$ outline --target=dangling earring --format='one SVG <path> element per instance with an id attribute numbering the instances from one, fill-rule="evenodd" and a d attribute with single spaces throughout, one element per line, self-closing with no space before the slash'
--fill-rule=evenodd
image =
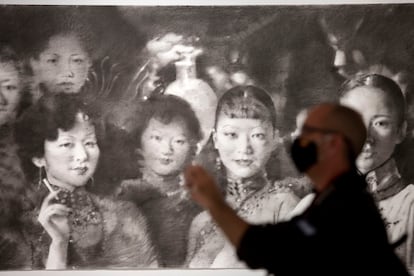
<path id="1" fill-rule="evenodd" d="M 92 176 L 91 175 L 90 180 L 88 184 L 91 186 L 94 186 L 94 177 Z"/>
<path id="2" fill-rule="evenodd" d="M 41 166 L 40 168 L 39 166 L 38 177 L 38 189 L 42 188 L 41 187 L 42 181 L 43 180 L 42 171 L 43 166 Z"/>
<path id="3" fill-rule="evenodd" d="M 217 171 L 221 171 L 222 167 L 222 163 L 219 155 L 218 157 L 217 155 L 216 160 L 216 167 Z"/>
<path id="4" fill-rule="evenodd" d="M 268 179 L 267 171 L 265 170 L 263 170 L 262 174 L 264 179 L 268 180 L 266 179 Z"/>

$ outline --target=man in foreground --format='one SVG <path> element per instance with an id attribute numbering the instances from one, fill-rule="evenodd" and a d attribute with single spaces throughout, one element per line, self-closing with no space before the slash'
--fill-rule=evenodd
<path id="1" fill-rule="evenodd" d="M 202 168 L 198 166 L 189 167 L 185 172 L 186 184 L 194 200 L 207 209 L 217 224 L 235 247 L 239 258 L 247 263 L 250 268 L 263 268 L 276 275 L 409 275 L 389 244 L 384 224 L 371 195 L 367 192 L 365 180 L 356 172 L 355 160 L 361 151 L 366 137 L 366 130 L 360 115 L 351 109 L 335 104 L 322 104 L 310 110 L 299 136 L 293 144 L 291 152 L 292 158 L 299 171 L 306 173 L 312 181 L 316 196 L 309 208 L 301 215 L 295 217 L 291 220 L 273 225 L 251 225 L 239 217 L 225 202 L 213 178 Z"/>

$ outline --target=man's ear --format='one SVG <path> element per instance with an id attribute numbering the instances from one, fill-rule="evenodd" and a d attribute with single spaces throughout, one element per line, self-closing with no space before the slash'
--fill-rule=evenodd
<path id="1" fill-rule="evenodd" d="M 44 158 L 34 157 L 30 160 L 32 160 L 32 162 L 36 167 L 40 168 L 45 166 L 46 164 L 45 165 L 45 160 Z"/>
<path id="2" fill-rule="evenodd" d="M 398 136 L 396 144 L 399 144 L 405 139 L 407 131 L 407 122 L 405 119 L 404 122 L 403 122 L 398 130 Z"/>
<path id="3" fill-rule="evenodd" d="M 344 142 L 343 139 L 341 139 L 340 135 L 331 134 L 327 134 L 323 136 L 323 144 L 327 145 L 329 149 L 334 149 L 333 153 L 334 152 L 335 153 L 337 149 L 346 145 L 342 145 L 340 144 L 345 144 L 345 140 Z"/>

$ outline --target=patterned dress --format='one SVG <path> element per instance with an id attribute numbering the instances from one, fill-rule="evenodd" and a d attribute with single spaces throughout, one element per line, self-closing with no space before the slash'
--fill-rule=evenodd
<path id="1" fill-rule="evenodd" d="M 395 242 L 407 233 L 407 238 L 405 242 L 396 248 L 396 252 L 406 265 L 413 275 L 414 269 L 414 185 L 405 183 L 398 170 L 393 158 L 385 164 L 380 172 L 373 171 L 368 174 L 366 179 L 371 190 L 378 204 L 378 207 L 384 220 L 389 237 L 391 243 Z"/>
<path id="2" fill-rule="evenodd" d="M 228 179 L 226 187 L 226 200 L 237 212 L 242 217 L 251 223 L 274 223 L 283 220 L 299 200 L 288 187 L 283 187 L 276 184 L 271 184 L 263 174 L 244 181 Z M 239 262 L 234 249 L 226 239 L 214 223 L 208 213 L 204 211 L 197 216 L 192 223 L 189 235 L 190 242 L 189 246 L 187 263 L 190 268 L 235 268 L 246 267 L 240 262 Z"/>
<path id="3" fill-rule="evenodd" d="M 71 229 L 69 244 L 67 265 L 68 269 L 88 269 L 153 267 L 157 267 L 157 260 L 147 230 L 146 220 L 136 207 L 128 202 L 118 201 L 99 197 L 88 192 L 82 188 L 78 188 L 73 192 L 59 193 L 58 195 L 62 203 L 72 208 L 72 212 L 69 216 L 69 225 Z M 39 225 L 37 229 L 27 229 L 33 241 L 33 268 L 44 268 L 51 240 L 47 233 Z"/>
<path id="4" fill-rule="evenodd" d="M 133 179 L 123 181 L 117 193 L 118 197 L 132 202 L 142 210 L 148 222 L 149 230 L 151 236 L 157 253 L 160 266 L 172 268 L 177 267 L 182 267 L 186 259 L 186 255 L 188 242 L 188 233 L 190 225 L 195 216 L 201 211 L 201 208 L 188 198 L 186 197 L 183 188 L 178 184 L 182 181 L 180 176 L 162 177 L 156 175 L 148 170 L 144 170 L 143 174 L 143 178 Z"/>

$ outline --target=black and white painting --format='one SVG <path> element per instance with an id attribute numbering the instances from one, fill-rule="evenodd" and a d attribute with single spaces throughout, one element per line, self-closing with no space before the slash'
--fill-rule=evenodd
<path id="1" fill-rule="evenodd" d="M 299 134 L 308 107 L 326 101 L 339 102 L 360 111 L 368 130 L 368 136 L 363 152 L 357 161 L 358 168 L 365 176 L 382 214 L 391 242 L 397 242 L 407 233 L 407 238 L 396 247 L 397 253 L 408 267 L 414 272 L 414 193 L 412 165 L 414 126 L 414 4 L 385 4 L 377 5 L 192 6 L 72 6 L 2 5 L 0 11 L 0 270 L 85 269 L 175 269 L 246 268 L 207 213 L 190 199 L 184 187 L 183 170 L 188 164 L 201 164 L 214 175 L 228 203 L 243 217 L 252 223 L 274 223 L 288 219 L 304 209 L 312 197 L 312 189 L 308 179 L 297 172 L 289 158 L 290 143 Z"/>

